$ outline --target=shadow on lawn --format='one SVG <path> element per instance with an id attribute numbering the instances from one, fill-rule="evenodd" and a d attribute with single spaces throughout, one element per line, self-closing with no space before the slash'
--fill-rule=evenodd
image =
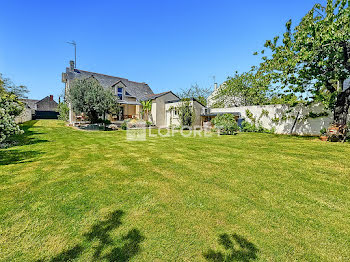
<path id="1" fill-rule="evenodd" d="M 8 149 L 14 146 L 30 145 L 39 143 L 48 142 L 48 140 L 44 140 L 31 137 L 42 133 L 31 130 L 37 128 L 33 125 L 38 121 L 36 120 L 27 122 L 20 127 L 25 132 L 20 135 L 15 135 L 5 142 L 6 146 L 4 149 L 0 149 L 0 165 L 5 165 L 21 163 L 26 162 L 32 162 L 28 160 L 42 153 L 38 151 L 31 151 Z"/>
<path id="2" fill-rule="evenodd" d="M 39 121 L 37 120 L 32 120 L 20 125 L 20 129 L 24 131 L 24 133 L 19 135 L 14 135 L 12 136 L 3 143 L 7 146 L 4 147 L 7 148 L 15 146 L 30 145 L 45 142 L 49 142 L 49 140 L 42 139 L 38 139 L 32 136 L 37 135 L 44 134 L 46 133 L 38 132 L 34 129 L 41 128 L 33 125 Z"/>
<path id="3" fill-rule="evenodd" d="M 30 145 L 44 142 L 48 142 L 48 140 L 37 139 L 32 137 L 32 136 L 42 134 L 44 134 L 45 133 L 37 132 L 35 129 L 39 127 L 33 126 L 39 121 L 37 120 L 33 120 L 31 121 L 24 123 L 26 124 L 21 125 L 21 129 L 25 132 L 21 135 L 18 135 L 13 137 L 17 142 L 18 140 L 18 145 Z"/>
<path id="4" fill-rule="evenodd" d="M 121 236 L 118 242 L 123 244 L 116 244 L 111 234 L 111 232 L 122 225 L 121 218 L 124 214 L 124 212 L 120 210 L 116 210 L 109 215 L 106 220 L 101 221 L 93 225 L 90 231 L 84 234 L 84 240 L 70 249 L 63 252 L 52 258 L 45 260 L 39 260 L 36 262 L 46 261 L 57 262 L 70 261 L 81 256 L 86 249 L 87 244 L 96 241 L 98 242 L 97 246 L 93 246 L 94 251 L 92 261 L 116 261 L 121 262 L 128 261 L 141 251 L 140 244 L 144 239 L 139 230 L 137 229 L 132 229 L 125 235 Z M 103 254 L 106 249 L 110 251 Z"/>
<path id="5" fill-rule="evenodd" d="M 208 261 L 218 262 L 229 261 L 242 261 L 246 262 L 251 261 L 257 259 L 257 252 L 259 251 L 254 244 L 250 242 L 243 237 L 236 234 L 229 235 L 225 233 L 219 236 L 218 242 L 225 250 L 225 252 L 215 252 L 214 250 L 210 250 L 203 254 L 204 258 Z"/>
<path id="6" fill-rule="evenodd" d="M 3 165 L 15 164 L 27 162 L 33 162 L 29 159 L 33 158 L 41 153 L 37 151 L 30 151 L 10 150 L 1 150 L 0 148 L 0 166 Z"/>

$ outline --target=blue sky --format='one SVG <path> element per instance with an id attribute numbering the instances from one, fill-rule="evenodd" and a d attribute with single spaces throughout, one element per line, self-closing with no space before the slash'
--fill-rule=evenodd
<path id="1" fill-rule="evenodd" d="M 236 71 L 248 71 L 251 66 L 258 63 L 258 58 L 252 55 L 254 51 L 261 50 L 266 39 L 270 39 L 283 31 L 285 22 L 290 18 L 297 22 L 316 2 L 326 2 L 322 0 L 264 0 L 239 1 L 235 0 L 221 1 L 192 0 L 102 1 L 12 1 L 0 1 L 1 14 L 0 19 L 0 72 L 11 79 L 17 84 L 27 85 L 31 92 L 29 97 L 40 99 L 47 95 L 52 94 L 57 98 L 62 92 L 64 86 L 61 82 L 61 75 L 74 55 L 73 48 L 65 42 L 74 39 L 77 43 L 77 68 L 126 78 L 130 80 L 148 83 L 155 93 L 170 90 L 176 92 L 195 83 L 203 87 L 213 86 L 213 75 L 219 84 Z"/>

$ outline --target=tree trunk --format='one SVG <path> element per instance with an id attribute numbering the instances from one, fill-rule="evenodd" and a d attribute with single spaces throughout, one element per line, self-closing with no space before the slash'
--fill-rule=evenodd
<path id="1" fill-rule="evenodd" d="M 346 125 L 347 123 L 347 119 L 349 111 L 350 103 L 350 88 L 347 89 L 338 94 L 337 99 L 334 110 L 334 121 L 333 123 L 337 125 Z"/>
<path id="2" fill-rule="evenodd" d="M 89 119 L 91 123 L 97 123 L 99 116 L 98 118 L 98 113 L 96 111 L 92 111 L 90 112 L 89 113 Z"/>

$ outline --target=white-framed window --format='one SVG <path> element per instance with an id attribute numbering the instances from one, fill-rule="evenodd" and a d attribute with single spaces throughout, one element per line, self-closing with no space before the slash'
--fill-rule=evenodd
<path id="1" fill-rule="evenodd" d="M 118 96 L 119 100 L 122 100 L 123 98 L 123 88 L 121 87 L 116 87 L 116 95 Z"/>
<path id="2" fill-rule="evenodd" d="M 178 110 L 176 108 L 173 112 L 174 116 L 178 116 Z"/>

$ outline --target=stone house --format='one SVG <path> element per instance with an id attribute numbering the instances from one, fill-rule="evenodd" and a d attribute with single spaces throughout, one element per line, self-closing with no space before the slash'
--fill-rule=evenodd
<path id="1" fill-rule="evenodd" d="M 108 116 L 112 122 L 126 119 L 135 118 L 140 118 L 141 111 L 142 107 L 140 102 L 143 100 L 146 100 L 147 96 L 154 94 L 151 89 L 146 83 L 142 83 L 129 80 L 125 78 L 118 77 L 82 70 L 74 68 L 74 62 L 70 60 L 70 67 L 66 67 L 66 72 L 62 74 L 62 82 L 65 83 L 65 89 L 66 95 L 69 90 L 70 86 L 75 79 L 83 79 L 91 77 L 95 78 L 101 85 L 103 87 L 107 89 L 111 89 L 114 94 L 116 98 L 116 103 L 120 104 L 122 112 L 118 115 Z M 80 120 L 80 116 L 75 114 L 72 109 L 70 110 L 69 117 L 69 122 L 72 124 Z"/>
<path id="2" fill-rule="evenodd" d="M 16 117 L 15 121 L 18 123 L 22 123 L 33 119 L 57 119 L 58 112 L 57 111 L 58 107 L 58 103 L 53 99 L 53 95 L 50 95 L 40 100 L 30 99 L 19 99 L 24 105 L 24 109 L 20 116 Z"/>
<path id="3" fill-rule="evenodd" d="M 47 96 L 41 100 L 36 102 L 36 111 L 57 111 L 58 107 L 58 103 L 53 99 L 53 95 L 49 95 L 51 96 Z"/>

